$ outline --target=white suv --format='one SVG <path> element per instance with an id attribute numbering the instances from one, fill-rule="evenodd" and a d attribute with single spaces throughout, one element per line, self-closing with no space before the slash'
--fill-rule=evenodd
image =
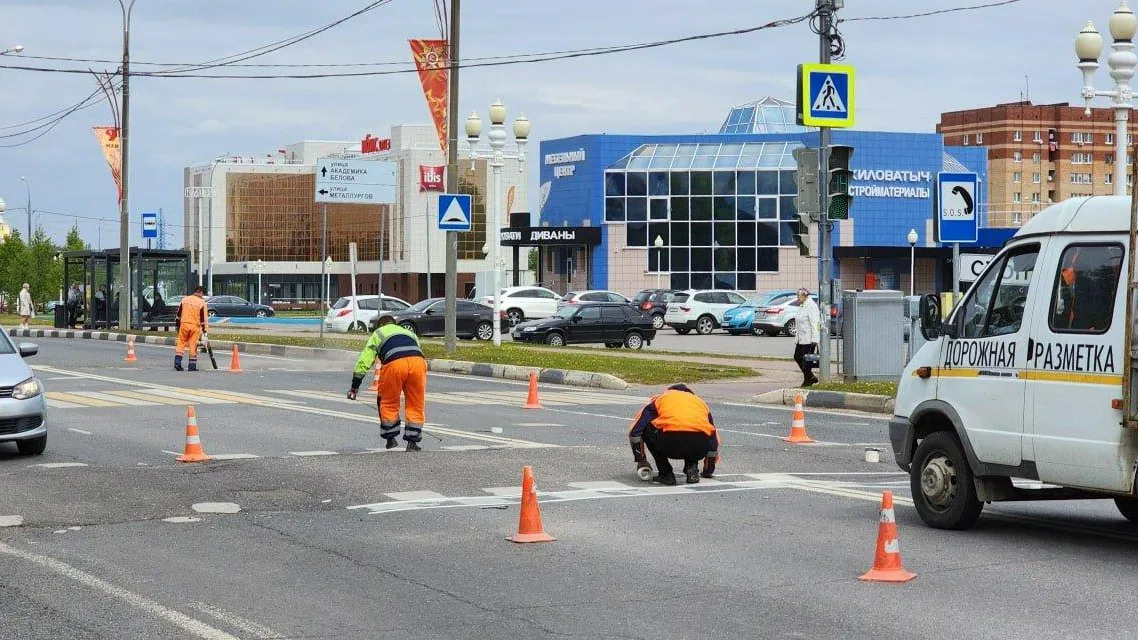
<path id="1" fill-rule="evenodd" d="M 353 331 L 366 332 L 371 320 L 377 316 L 380 310 L 380 295 L 361 295 L 355 296 L 341 297 L 334 303 L 323 321 L 325 330 L 336 332 L 346 332 Z M 382 310 L 390 312 L 402 311 L 410 306 L 406 301 L 389 296 L 383 296 Z"/>
<path id="2" fill-rule="evenodd" d="M 744 303 L 746 299 L 737 292 L 729 290 L 688 290 L 674 293 L 667 304 L 664 322 L 682 336 L 690 333 L 693 328 L 701 335 L 709 334 L 722 325 L 724 313 L 729 309 Z"/>
<path id="3" fill-rule="evenodd" d="M 511 325 L 530 319 L 536 319 L 548 317 L 554 315 L 557 310 L 557 303 L 560 296 L 551 290 L 542 287 L 526 286 L 508 287 L 501 290 L 500 297 L 501 310 L 505 312 Z M 474 300 L 488 306 L 493 306 L 493 296 L 479 296 Z"/>

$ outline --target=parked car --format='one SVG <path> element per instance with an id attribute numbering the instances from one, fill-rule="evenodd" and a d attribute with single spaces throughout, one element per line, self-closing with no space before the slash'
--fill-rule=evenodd
<path id="1" fill-rule="evenodd" d="M 687 290 L 674 293 L 667 305 L 664 322 L 682 335 L 687 335 L 693 328 L 701 335 L 708 335 L 723 324 L 724 315 L 727 310 L 745 302 L 745 298 L 737 292 L 729 290 Z"/>
<path id="2" fill-rule="evenodd" d="M 369 326 L 375 326 L 375 319 L 381 311 L 386 312 L 396 312 L 404 310 L 412 305 L 396 297 L 382 296 L 382 303 L 379 295 L 360 295 L 355 297 L 349 296 L 340 298 L 334 303 L 323 321 L 325 330 L 334 332 L 367 331 Z M 353 310 L 356 314 L 353 321 Z"/>
<path id="3" fill-rule="evenodd" d="M 373 331 L 378 324 L 378 317 L 391 316 L 396 323 L 420 336 L 441 336 L 445 334 L 445 298 L 429 298 L 400 311 L 379 313 L 369 326 L 369 330 Z M 465 299 L 457 299 L 456 304 L 456 334 L 459 338 L 489 340 L 493 337 L 493 310 L 488 306 Z M 508 319 L 503 311 L 499 318 L 501 333 L 509 332 Z"/>
<path id="4" fill-rule="evenodd" d="M 795 290 L 779 289 L 758 294 L 740 305 L 727 310 L 723 317 L 723 328 L 732 335 L 751 334 L 757 333 L 754 323 L 756 309 L 769 305 L 771 301 L 787 295 L 794 296 Z"/>
<path id="5" fill-rule="evenodd" d="M 501 290 L 500 295 L 501 310 L 505 311 L 511 325 L 530 319 L 544 318 L 553 315 L 557 310 L 557 302 L 560 296 L 553 291 L 542 287 L 526 286 L 508 287 Z M 479 303 L 493 307 L 493 296 L 482 295 L 474 299 Z"/>
<path id="6" fill-rule="evenodd" d="M 674 291 L 670 289 L 647 289 L 639 292 L 632 298 L 631 305 L 642 313 L 649 314 L 653 322 L 653 327 L 658 330 L 664 327 L 664 320 L 667 304 Z"/>
<path id="7" fill-rule="evenodd" d="M 208 313 L 209 317 L 273 317 L 275 313 L 274 309 L 267 305 L 252 303 L 242 298 L 235 296 L 219 295 L 206 298 Z"/>
<path id="8" fill-rule="evenodd" d="M 24 360 L 38 353 L 38 346 L 32 343 L 14 344 L 4 331 L 0 330 L 0 442 L 14 441 L 21 455 L 40 455 L 45 450 L 47 438 L 47 410 L 42 384 Z"/>
<path id="9" fill-rule="evenodd" d="M 542 342 L 555 346 L 579 343 L 602 343 L 611 348 L 623 346 L 633 349 L 640 349 L 654 339 L 656 333 L 650 317 L 637 311 L 626 303 L 596 302 L 586 302 L 579 305 L 565 306 L 554 315 L 546 319 L 524 322 L 513 327 L 512 338 L 520 342 Z"/>
<path id="10" fill-rule="evenodd" d="M 796 292 L 792 290 L 789 294 L 772 298 L 767 304 L 757 308 L 754 313 L 753 325 L 756 332 L 761 332 L 769 336 L 776 336 L 784 334 L 790 336 L 795 334 L 798 306 Z M 811 300 L 818 301 L 817 294 L 811 294 Z"/>
<path id="11" fill-rule="evenodd" d="M 568 292 L 560 298 L 557 304 L 558 310 L 568 305 L 578 305 L 584 302 L 614 302 L 628 304 L 632 301 L 624 296 L 615 292 L 604 290 L 584 290 L 586 291 Z"/>

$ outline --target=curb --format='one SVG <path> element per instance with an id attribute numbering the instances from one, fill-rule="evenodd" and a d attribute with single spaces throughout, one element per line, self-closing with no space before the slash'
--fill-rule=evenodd
<path id="1" fill-rule="evenodd" d="M 540 382 L 570 386 L 616 390 L 627 389 L 630 385 L 626 381 L 610 374 L 569 370 L 482 363 L 441 359 L 429 359 L 428 371 L 515 380 L 528 381 L 531 372 L 536 373 Z M 166 346 L 175 346 L 176 338 L 172 336 L 141 336 L 110 332 L 78 330 L 9 329 L 8 334 L 13 337 L 38 338 L 86 339 L 126 343 L 129 337 L 133 335 L 136 343 Z M 224 349 L 231 349 L 232 345 L 237 345 L 239 352 L 257 355 L 320 357 L 355 362 L 357 354 L 349 350 L 256 343 L 213 341 L 214 346 Z"/>
<path id="2" fill-rule="evenodd" d="M 892 414 L 894 410 L 895 399 L 887 396 L 831 391 L 788 388 L 755 395 L 749 401 L 758 404 L 768 404 L 793 406 L 797 394 L 802 393 L 804 407 L 853 410 L 871 413 Z"/>

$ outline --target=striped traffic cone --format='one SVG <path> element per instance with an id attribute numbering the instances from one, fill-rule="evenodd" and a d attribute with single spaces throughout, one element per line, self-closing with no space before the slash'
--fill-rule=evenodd
<path id="1" fill-rule="evenodd" d="M 805 424 L 802 393 L 797 393 L 795 399 L 795 405 L 790 434 L 781 440 L 791 443 L 811 443 L 815 441 L 807 435 Z"/>
<path id="2" fill-rule="evenodd" d="M 135 354 L 134 343 L 134 337 L 129 335 L 128 340 L 128 348 L 126 357 L 124 362 L 136 362 L 137 359 Z"/>
<path id="3" fill-rule="evenodd" d="M 884 582 L 906 582 L 915 578 L 916 574 L 906 571 L 903 567 L 899 547 L 899 541 L 895 517 L 892 492 L 886 489 L 883 494 L 876 553 L 873 567 L 858 579 L 863 581 Z"/>
<path id="4" fill-rule="evenodd" d="M 200 440 L 196 418 L 196 413 L 194 408 L 191 404 L 187 409 L 186 442 L 183 455 L 178 457 L 176 461 L 183 462 L 202 462 L 210 460 L 212 458 L 205 454 Z"/>

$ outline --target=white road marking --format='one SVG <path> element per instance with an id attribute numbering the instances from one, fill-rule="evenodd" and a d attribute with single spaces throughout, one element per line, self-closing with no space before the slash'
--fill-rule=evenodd
<path id="1" fill-rule="evenodd" d="M 567 483 L 568 486 L 579 489 L 593 490 L 602 489 L 631 489 L 628 486 L 622 483 L 613 481 L 595 481 L 593 482 L 573 482 Z"/>
<path id="2" fill-rule="evenodd" d="M 241 510 L 240 506 L 235 503 L 227 502 L 204 502 L 202 503 L 196 503 L 190 506 L 196 513 L 209 513 L 230 514 L 237 513 Z"/>
<path id="3" fill-rule="evenodd" d="M 562 427 L 566 425 L 555 423 L 551 423 L 533 422 L 531 423 L 516 423 L 515 427 L 516 426 L 521 427 Z"/>
<path id="4" fill-rule="evenodd" d="M 265 390 L 268 393 L 280 394 L 286 396 L 291 396 L 350 404 L 357 404 L 358 401 L 348 399 L 342 394 L 327 392 L 295 390 Z M 281 402 L 288 402 L 286 399 Z"/>
<path id="5" fill-rule="evenodd" d="M 221 609 L 204 603 L 192 602 L 189 606 L 194 609 L 207 614 L 259 640 L 282 639 L 286 637 L 263 625 L 253 622 Z"/>
<path id="6" fill-rule="evenodd" d="M 73 462 L 59 462 L 57 463 L 42 463 L 27 465 L 30 467 L 39 467 L 47 469 L 61 468 L 84 467 L 89 466 L 85 463 Z"/>
<path id="7" fill-rule="evenodd" d="M 226 399 L 220 399 L 192 393 L 186 390 L 177 388 L 144 388 L 139 392 L 151 395 L 178 398 L 182 399 L 189 403 L 202 404 L 229 404 L 233 401 Z"/>
<path id="8" fill-rule="evenodd" d="M 217 460 L 253 459 L 259 458 L 260 456 L 252 454 L 241 453 L 219 454 L 208 454 L 213 458 Z"/>
<path id="9" fill-rule="evenodd" d="M 7 527 L 15 527 L 22 526 L 23 522 L 23 517 L 19 515 L 10 515 L 8 516 L 0 516 L 0 528 Z"/>
<path id="10" fill-rule="evenodd" d="M 452 451 L 462 451 L 485 450 L 491 448 L 484 445 L 452 445 L 450 446 L 445 446 L 439 447 L 443 450 Z"/>
<path id="11" fill-rule="evenodd" d="M 891 417 L 885 416 L 879 417 L 851 411 L 819 409 L 819 408 L 804 407 L 804 411 L 807 415 L 814 414 L 819 414 L 849 417 L 855 416 L 861 419 L 883 422 L 887 422 Z M 794 412 L 793 406 L 777 405 L 771 405 L 755 403 L 721 402 L 712 402 L 713 405 L 717 404 L 721 405 L 739 407 L 755 410 L 768 410 L 788 412 Z"/>
<path id="12" fill-rule="evenodd" d="M 521 494 L 521 486 L 510 486 L 508 487 L 491 487 L 483 488 L 480 490 L 495 496 L 507 498 L 520 498 Z"/>
<path id="13" fill-rule="evenodd" d="M 161 521 L 169 523 L 187 523 L 200 522 L 202 518 L 198 518 L 190 516 L 175 516 L 173 517 L 163 518 Z"/>
<path id="14" fill-rule="evenodd" d="M 196 619 L 166 607 L 141 595 L 129 591 L 53 558 L 20 550 L 0 542 L 0 553 L 21 559 L 49 570 L 116 599 L 165 621 L 203 640 L 239 640 L 238 638 Z"/>
<path id="15" fill-rule="evenodd" d="M 113 395 L 109 393 L 90 391 L 71 391 L 73 395 L 112 402 L 132 406 L 158 406 L 162 403 L 117 395 Z"/>
<path id="16" fill-rule="evenodd" d="M 83 430 L 74 428 L 68 428 L 68 432 L 69 431 L 85 435 L 92 435 L 92 433 L 88 431 Z"/>
<path id="17" fill-rule="evenodd" d="M 434 491 L 409 491 L 405 492 L 397 492 L 385 493 L 384 495 L 394 500 L 401 501 L 434 500 L 439 499 L 444 500 L 449 499 L 445 496 Z"/>
<path id="18" fill-rule="evenodd" d="M 67 402 L 50 397 L 47 397 L 47 404 L 49 408 L 64 409 L 82 408 L 88 406 L 80 404 Z"/>
<path id="19" fill-rule="evenodd" d="M 305 451 L 289 452 L 290 455 L 302 457 L 321 456 L 331 456 L 338 455 L 337 452 L 321 450 L 314 451 Z"/>

